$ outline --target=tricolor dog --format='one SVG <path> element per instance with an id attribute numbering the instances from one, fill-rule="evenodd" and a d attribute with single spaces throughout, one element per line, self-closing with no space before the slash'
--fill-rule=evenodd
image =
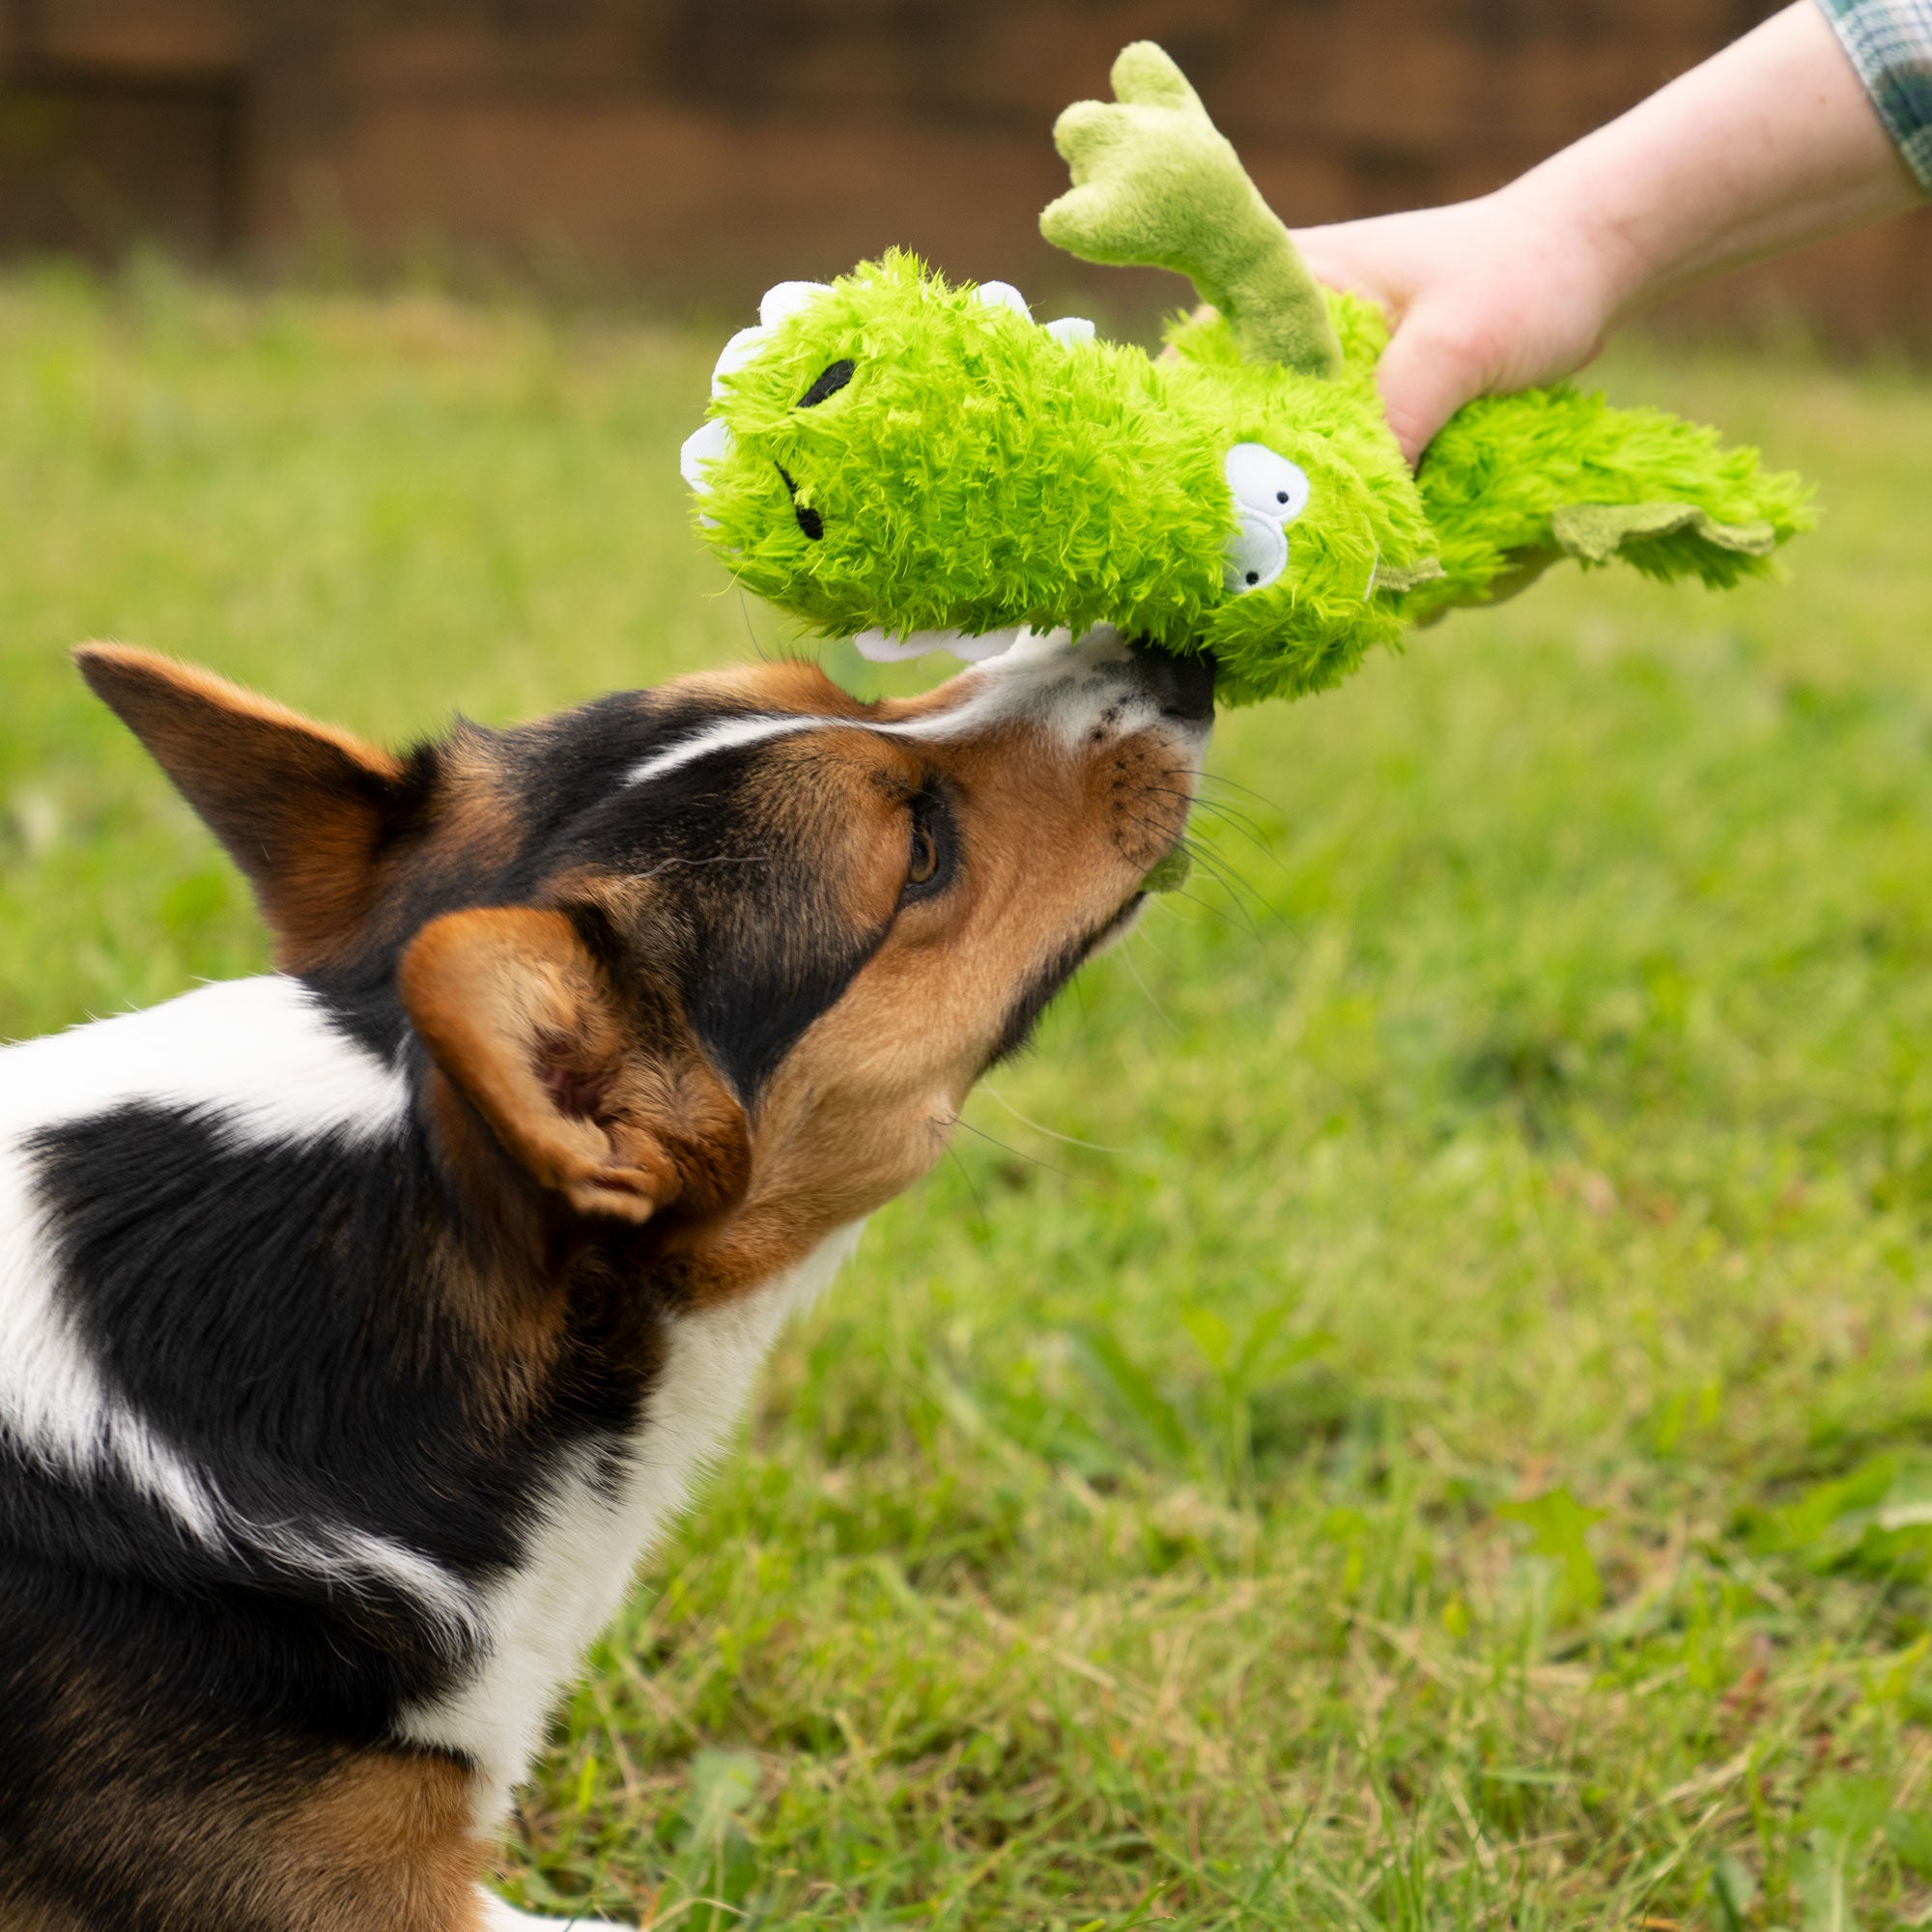
<path id="1" fill-rule="evenodd" d="M 831 1277 L 863 1217 L 932 1165 L 976 1077 L 1018 1045 L 1056 988 L 1135 912 L 1144 878 L 1180 838 L 1209 721 L 1211 672 L 1111 637 L 1026 644 L 917 699 L 862 704 L 798 663 L 689 679 L 497 732 L 466 724 L 396 757 L 177 663 L 117 646 L 84 649 L 79 665 L 246 872 L 277 942 L 279 970 L 0 1052 L 0 1927 L 6 1932 L 465 1932 L 528 1922 L 479 1889 L 486 1839 L 543 1738 L 551 1704 L 733 1423 L 778 1324 Z"/>

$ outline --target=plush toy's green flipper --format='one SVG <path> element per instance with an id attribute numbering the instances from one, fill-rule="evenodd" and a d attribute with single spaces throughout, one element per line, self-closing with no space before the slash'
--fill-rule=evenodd
<path id="1" fill-rule="evenodd" d="M 1551 516 L 1551 532 L 1558 550 L 1586 563 L 1607 563 L 1622 552 L 1640 559 L 1658 540 L 1667 537 L 1687 537 L 1714 561 L 1725 554 L 1757 558 L 1770 556 L 1778 544 L 1776 526 L 1765 520 L 1738 526 L 1715 522 L 1706 511 L 1686 503 L 1648 503 L 1633 505 L 1573 504 L 1560 507 Z"/>
<path id="2" fill-rule="evenodd" d="M 1229 318 L 1245 356 L 1322 377 L 1337 373 L 1342 354 L 1319 289 L 1295 251 L 1284 226 L 1267 207 L 1180 71 L 1159 46 L 1143 41 L 1123 49 L 1110 73 L 1117 102 L 1083 101 L 1064 111 L 1053 133 L 1076 185 L 1045 209 L 1039 223 L 1047 241 L 1086 260 L 1103 264 L 1164 267 L 1189 276 L 1202 296 Z"/>
<path id="3" fill-rule="evenodd" d="M 1590 567 L 1620 559 L 1656 578 L 1693 576 L 1718 588 L 1764 572 L 1778 545 L 1813 524 L 1806 487 L 1794 475 L 1764 470 L 1755 449 L 1723 445 L 1715 432 L 1657 410 L 1610 408 L 1601 396 L 1559 385 L 1466 405 L 1432 443 L 1417 476 L 1423 501 L 1440 542 L 1444 578 L 1416 591 L 1407 608 L 1417 615 L 1454 604 L 1485 601 L 1503 591 L 1521 570 L 1568 555 Z"/>

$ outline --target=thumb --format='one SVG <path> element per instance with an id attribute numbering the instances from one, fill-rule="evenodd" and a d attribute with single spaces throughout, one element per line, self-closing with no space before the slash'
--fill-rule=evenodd
<path id="1" fill-rule="evenodd" d="M 1462 405 L 1485 391 L 1489 373 L 1467 344 L 1430 327 L 1426 319 L 1411 317 L 1399 327 L 1380 359 L 1377 374 L 1386 414 L 1406 458 L 1413 469 L 1434 437 Z"/>

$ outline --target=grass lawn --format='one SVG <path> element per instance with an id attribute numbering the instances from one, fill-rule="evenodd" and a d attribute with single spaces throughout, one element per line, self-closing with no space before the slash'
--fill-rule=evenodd
<path id="1" fill-rule="evenodd" d="M 1196 899 L 1166 901 L 1063 1001 L 1034 1056 L 980 1092 L 952 1163 L 875 1220 L 854 1267 L 776 1357 L 748 1435 L 597 1657 L 501 1856 L 514 1893 L 673 1926 L 1815 1928 L 1921 1923 L 1932 1909 L 1932 385 L 1895 375 L 1632 355 L 1607 368 L 1610 389 L 1703 414 L 1818 479 L 1828 521 L 1791 554 L 1791 582 L 1719 597 L 1567 572 L 1499 612 L 1453 620 L 1323 698 L 1232 716 L 1217 737 Z M 43 1031 L 261 966 L 264 944 L 237 875 L 62 659 L 71 641 L 106 634 L 185 654 L 364 732 L 405 738 L 461 709 L 491 724 L 783 642 L 772 615 L 741 605 L 688 534 L 673 450 L 696 419 L 715 339 L 420 300 L 240 299 L 148 273 L 108 291 L 59 275 L 0 283 L 0 1037 Z"/>

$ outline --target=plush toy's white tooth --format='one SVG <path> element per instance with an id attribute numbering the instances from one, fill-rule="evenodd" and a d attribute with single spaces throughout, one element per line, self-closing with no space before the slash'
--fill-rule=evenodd
<path id="1" fill-rule="evenodd" d="M 1019 290 L 1011 284 L 1000 280 L 979 284 L 977 295 L 979 300 L 988 305 L 1008 307 L 1024 319 L 1031 320 L 1030 306 Z"/>
<path id="2" fill-rule="evenodd" d="M 712 485 L 703 473 L 703 464 L 724 460 L 731 452 L 732 441 L 729 430 L 720 418 L 710 418 L 685 440 L 680 449 L 679 467 L 683 478 L 692 489 L 700 494 L 708 493 Z"/>
<path id="3" fill-rule="evenodd" d="M 828 284 L 811 281 L 786 281 L 776 285 L 767 292 L 760 302 L 759 323 L 769 329 L 805 307 L 830 289 Z"/>
<path id="4" fill-rule="evenodd" d="M 871 629 L 857 634 L 852 640 L 862 655 L 872 662 L 889 663 L 908 661 L 924 655 L 948 642 L 954 633 L 928 630 L 913 632 L 902 638 L 882 629 Z"/>
<path id="5" fill-rule="evenodd" d="M 724 345 L 714 368 L 711 389 L 714 398 L 724 394 L 724 379 L 734 374 L 752 360 L 771 332 L 761 325 L 738 330 Z"/>
<path id="6" fill-rule="evenodd" d="M 1020 627 L 1011 627 L 975 636 L 955 635 L 946 645 L 955 656 L 968 663 L 981 662 L 1002 655 L 1017 641 L 1021 634 Z"/>
<path id="7" fill-rule="evenodd" d="M 1087 318 L 1068 316 L 1044 325 L 1046 332 L 1064 347 L 1069 347 L 1094 340 L 1095 336 L 1095 325 Z"/>
<path id="8" fill-rule="evenodd" d="M 909 661 L 942 649 L 968 663 L 978 663 L 1003 654 L 1026 634 L 1022 627 L 1012 627 L 976 635 L 965 634 L 956 629 L 929 629 L 911 632 L 902 638 L 878 628 L 857 634 L 852 640 L 860 653 L 870 661 L 882 663 Z"/>

